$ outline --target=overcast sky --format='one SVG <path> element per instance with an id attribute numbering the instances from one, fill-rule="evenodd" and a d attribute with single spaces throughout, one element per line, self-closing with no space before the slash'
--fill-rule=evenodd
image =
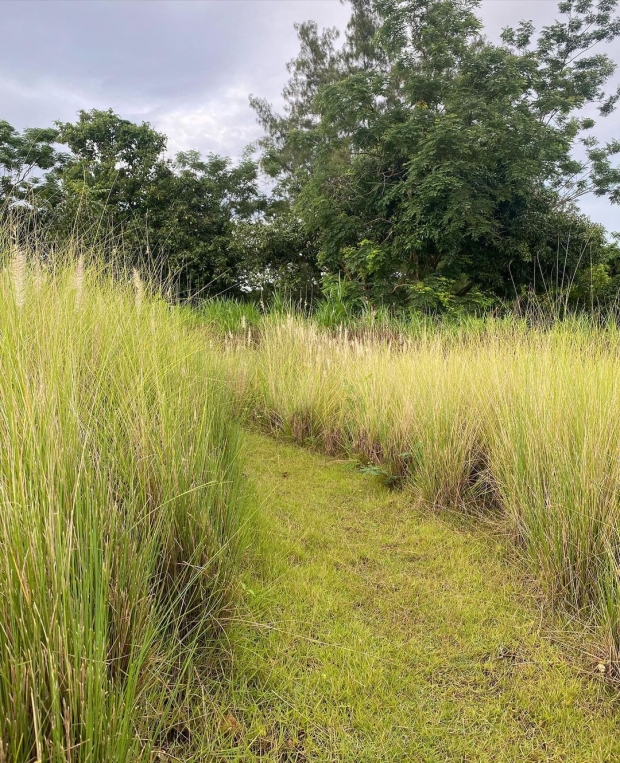
<path id="1" fill-rule="evenodd" d="M 313 19 L 321 26 L 345 27 L 349 12 L 338 0 L 0 0 L 2 39 L 0 47 L 0 117 L 17 127 L 50 125 L 55 119 L 71 121 L 79 109 L 110 108 L 132 121 L 147 121 L 168 135 L 170 151 L 191 149 L 237 156 L 245 145 L 261 135 L 248 101 L 248 94 L 264 97 L 277 104 L 287 76 L 285 65 L 298 52 L 294 22 Z M 496 39 L 504 26 L 516 24 L 521 19 L 531 19 L 539 27 L 554 20 L 556 0 L 483 0 L 481 12 L 489 37 Z M 600 200 L 588 199 L 582 205 L 590 215 L 612 230 L 620 230 L 620 209 Z M 597 133 L 603 138 L 620 137 L 620 119 L 616 113 L 602 123 Z M 620 64 L 620 44 L 616 43 L 606 49 Z"/>

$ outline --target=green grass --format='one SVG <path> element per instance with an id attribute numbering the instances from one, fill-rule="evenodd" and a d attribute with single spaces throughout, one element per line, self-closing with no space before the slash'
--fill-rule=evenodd
<path id="1" fill-rule="evenodd" d="M 210 730 L 196 757 L 203 761 L 419 761 L 423 763 L 451 761 L 601 763 L 620 757 L 620 723 L 611 693 L 595 674 L 595 662 L 567 663 L 567 644 L 554 642 L 535 598 L 526 594 L 522 578 L 508 562 L 505 544 L 454 515 L 439 516 L 417 506 L 408 492 L 390 492 L 346 464 L 253 434 L 247 437 L 248 468 L 263 525 L 264 546 L 250 557 L 243 580 L 245 605 L 239 607 L 228 632 L 230 658 L 214 681 L 204 683 L 204 716 L 210 719 Z"/>
<path id="2" fill-rule="evenodd" d="M 127 763 L 153 760 L 179 746 L 178 718 L 186 705 L 188 681 L 204 662 L 220 630 L 219 620 L 229 601 L 243 520 L 242 478 L 237 454 L 239 441 L 230 395 L 225 388 L 217 359 L 204 351 L 199 334 L 188 331 L 184 318 L 156 299 L 146 299 L 137 276 L 133 286 L 118 283 L 78 264 L 55 269 L 29 268 L 24 255 L 18 253 L 0 273 L 0 761 L 10 763 Z"/>
<path id="3" fill-rule="evenodd" d="M 405 484 L 418 498 L 439 510 L 475 512 L 490 518 L 513 540 L 526 566 L 551 601 L 597 627 L 599 644 L 610 673 L 620 674 L 620 428 L 620 361 L 617 330 L 612 323 L 603 330 L 592 323 L 574 321 L 534 330 L 522 322 L 489 322 L 483 332 L 434 333 L 385 341 L 382 334 L 350 335 L 346 330 L 331 332 L 296 317 L 266 323 L 249 339 L 225 342 L 223 352 L 240 410 L 264 430 L 330 454 L 356 458 L 391 482 Z"/>
<path id="4" fill-rule="evenodd" d="M 247 331 L 255 328 L 264 319 L 258 307 L 252 303 L 245 303 L 232 299 L 219 298 L 206 301 L 199 307 L 188 310 L 188 315 L 192 317 L 197 325 L 201 325 L 225 334 L 240 334 L 245 335 Z"/>
<path id="5" fill-rule="evenodd" d="M 597 762 L 620 760 L 617 696 L 597 671 L 616 678 L 620 662 L 620 431 L 620 367 L 616 330 L 584 324 L 531 332 L 523 322 L 484 323 L 466 330 L 399 335 L 391 330 L 326 331 L 298 318 L 260 315 L 242 305 L 217 304 L 200 317 L 148 294 L 138 276 L 124 284 L 75 262 L 43 269 L 12 252 L 0 277 L 0 763 L 142 763 L 227 761 L 553 761 Z M 311 447 L 312 453 L 247 434 L 247 469 L 254 487 L 254 511 L 247 513 L 238 424 L 243 418 L 271 433 Z M 550 613 L 536 590 L 594 627 L 586 633 L 567 621 L 556 621 L 562 638 L 552 638 Z M 537 582 L 524 585 L 524 570 L 506 559 L 519 556 Z M 390 493 L 371 474 L 405 489 Z M 345 459 L 328 462 L 319 450 Z"/>

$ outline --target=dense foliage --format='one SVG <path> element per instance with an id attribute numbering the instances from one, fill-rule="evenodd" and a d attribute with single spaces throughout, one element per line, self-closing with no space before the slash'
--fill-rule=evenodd
<path id="1" fill-rule="evenodd" d="M 21 136 L 7 124 L 0 125 L 0 162 L 3 169 L 4 210 L 25 218 L 35 208 L 50 238 L 64 240 L 79 229 L 81 239 L 88 242 L 111 236 L 127 266 L 143 266 L 153 274 L 165 277 L 172 275 L 179 290 L 184 293 L 239 291 L 242 280 L 240 251 L 231 244 L 235 226 L 262 208 L 263 200 L 258 188 L 256 163 L 246 159 L 234 165 L 229 159 L 214 155 L 203 158 L 195 151 L 181 152 L 173 160 L 165 156 L 166 138 L 146 123 L 138 125 L 121 118 L 112 111 L 81 111 L 77 123 L 57 123 L 55 130 L 26 130 Z M 53 150 L 56 142 L 70 149 L 63 153 Z M 33 141 L 37 151 L 29 154 L 28 147 Z M 36 170 L 48 170 L 43 177 Z"/>
<path id="2" fill-rule="evenodd" d="M 183 294 L 253 293 L 279 288 L 310 301 L 321 290 L 355 304 L 393 305 L 433 312 L 484 306 L 528 294 L 567 295 L 584 305 L 617 297 L 619 251 L 604 230 L 581 213 L 575 203 L 588 192 L 620 203 L 620 171 L 612 160 L 620 151 L 618 139 L 602 146 L 594 135 L 596 109 L 603 118 L 614 112 L 620 93 L 604 92 L 616 64 L 596 47 L 620 36 L 620 20 L 614 17 L 617 0 L 562 0 L 557 22 L 537 33 L 530 21 L 505 30 L 499 45 L 488 41 L 476 12 L 480 0 L 350 0 L 353 12 L 341 46 L 337 30 L 320 31 L 312 21 L 297 26 L 301 52 L 289 65 L 290 79 L 284 90 L 285 111 L 279 115 L 259 97 L 250 100 L 265 131 L 258 164 L 247 151 L 239 162 L 189 151 L 172 159 L 165 156 L 166 138 L 147 124 L 135 125 L 109 111 L 80 112 L 77 123 L 57 123 L 54 129 L 17 131 L 0 122 L 0 192 L 20 214 L 32 206 L 42 214 L 54 236 L 67 237 L 79 225 L 94 238 L 113 231 L 127 260 L 175 277 Z M 261 169 L 270 179 L 268 195 L 258 177 Z"/>
<path id="3" fill-rule="evenodd" d="M 356 0 L 344 46 L 337 50 L 333 33 L 319 34 L 313 23 L 300 26 L 301 54 L 290 66 L 292 77 L 284 95 L 288 105 L 284 116 L 276 115 L 264 101 L 253 101 L 267 133 L 263 163 L 318 240 L 321 270 L 349 282 L 360 297 L 434 307 L 453 299 L 480 298 L 482 293 L 513 297 L 525 288 L 557 286 L 580 269 L 607 262 L 614 254 L 602 230 L 578 212 L 574 201 L 589 191 L 619 201 L 620 175 L 610 158 L 620 151 L 619 141 L 603 147 L 590 135 L 595 120 L 583 116 L 584 107 L 597 103 L 602 116 L 612 112 L 619 95 L 605 96 L 603 86 L 615 68 L 609 57 L 590 52 L 595 43 L 613 40 L 620 31 L 620 23 L 612 18 L 615 2 L 560 2 L 560 21 L 535 36 L 530 22 L 504 32 L 502 45 L 491 44 L 483 35 L 474 0 Z M 575 149 L 580 143 L 586 159 L 577 160 Z"/>

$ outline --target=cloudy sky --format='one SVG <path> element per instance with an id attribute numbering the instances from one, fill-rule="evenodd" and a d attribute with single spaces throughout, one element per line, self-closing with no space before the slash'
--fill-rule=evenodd
<path id="1" fill-rule="evenodd" d="M 248 94 L 264 97 L 277 104 L 287 76 L 285 65 L 298 51 L 293 23 L 313 18 L 320 26 L 345 27 L 349 10 L 337 0 L 0 0 L 2 39 L 0 47 L 0 117 L 17 127 L 50 125 L 55 119 L 74 120 L 78 109 L 109 108 L 134 121 L 148 121 L 169 136 L 169 149 L 173 152 L 190 148 L 238 156 L 243 147 L 261 134 L 248 103 Z M 502 28 L 526 17 L 540 26 L 554 20 L 556 0 L 483 0 L 481 10 L 489 38 L 497 38 Z M 620 210 L 600 200 L 586 199 L 583 206 L 587 213 L 613 230 L 620 230 Z M 616 113 L 599 128 L 601 138 L 620 137 L 620 120 Z M 620 64 L 620 42 L 607 50 Z"/>

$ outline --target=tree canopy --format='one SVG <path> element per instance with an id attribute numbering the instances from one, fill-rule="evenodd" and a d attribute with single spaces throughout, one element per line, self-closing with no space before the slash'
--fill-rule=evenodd
<path id="1" fill-rule="evenodd" d="M 494 44 L 484 37 L 476 0 L 355 0 L 343 47 L 335 49 L 335 32 L 319 34 L 314 24 L 300 26 L 301 53 L 290 65 L 291 80 L 284 92 L 286 113 L 277 116 L 263 101 L 253 101 L 265 130 L 263 165 L 319 242 L 319 263 L 326 279 L 336 276 L 351 283 L 352 291 L 370 300 L 436 306 L 446 298 L 469 299 L 482 292 L 505 296 L 544 284 L 547 289 L 582 266 L 602 263 L 615 254 L 602 229 L 579 213 L 575 201 L 589 191 L 620 202 L 620 173 L 611 160 L 620 150 L 618 140 L 602 147 L 590 134 L 595 120 L 582 114 L 586 106 L 597 105 L 601 116 L 612 114 L 620 94 L 604 92 L 604 86 L 616 67 L 606 54 L 592 51 L 594 45 L 614 40 L 620 32 L 614 0 L 571 0 L 559 4 L 560 20 L 536 34 L 531 22 L 504 31 L 502 44 Z"/>
<path id="2" fill-rule="evenodd" d="M 111 111 L 81 111 L 76 122 L 20 132 L 0 121 L 0 192 L 4 209 L 30 206 L 46 218 L 50 235 L 63 237 L 76 232 L 91 240 L 112 233 L 128 261 L 174 274 L 183 293 L 206 296 L 218 293 L 241 295 L 280 287 L 298 295 L 332 291 L 335 284 L 354 301 L 436 311 L 455 307 L 476 308 L 526 293 L 584 289 L 588 271 L 610 294 L 620 273 L 619 252 L 604 229 L 580 212 L 576 202 L 589 193 L 620 203 L 619 139 L 602 145 L 596 138 L 596 120 L 614 113 L 620 93 L 605 91 L 616 66 L 603 47 L 620 36 L 617 0 L 561 0 L 556 22 L 537 31 L 529 20 L 504 31 L 500 42 L 489 41 L 478 16 L 479 0 L 350 0 L 351 18 L 342 38 L 336 29 L 320 30 L 313 21 L 298 25 L 299 54 L 288 66 L 290 78 L 284 89 L 284 111 L 278 114 L 264 99 L 250 97 L 265 136 L 252 149 L 260 154 L 257 164 L 250 149 L 237 161 L 187 150 L 173 158 L 166 154 L 166 138 L 147 123 L 134 124 Z"/>

